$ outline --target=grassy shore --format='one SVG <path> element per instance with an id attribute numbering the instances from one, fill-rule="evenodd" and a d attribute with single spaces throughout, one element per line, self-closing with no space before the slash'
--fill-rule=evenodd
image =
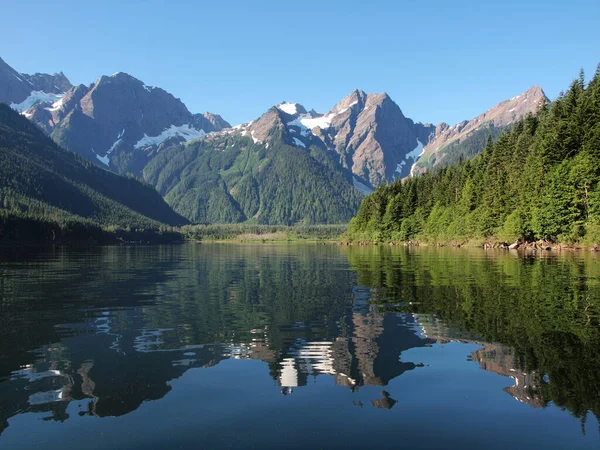
<path id="1" fill-rule="evenodd" d="M 278 242 L 301 241 L 339 241 L 347 230 L 347 225 L 299 225 L 293 226 L 271 225 L 229 224 L 216 224 L 212 225 L 195 225 L 185 226 L 179 229 L 186 240 L 203 241 Z"/>

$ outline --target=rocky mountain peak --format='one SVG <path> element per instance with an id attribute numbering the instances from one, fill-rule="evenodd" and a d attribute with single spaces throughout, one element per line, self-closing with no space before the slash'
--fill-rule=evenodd
<path id="1" fill-rule="evenodd" d="M 346 110 L 356 105 L 356 109 L 363 109 L 364 105 L 367 98 L 367 94 L 363 91 L 359 89 L 356 89 L 348 95 L 335 105 L 331 112 L 337 112 Z"/>
<path id="2" fill-rule="evenodd" d="M 51 75 L 43 73 L 38 73 L 31 75 L 19 73 L 2 60 L 0 58 L 0 102 L 9 104 L 15 110 L 25 115 L 29 118 L 33 118 L 33 112 L 25 112 L 36 104 L 43 104 L 47 107 L 50 107 L 60 99 L 66 91 L 72 87 L 70 82 L 62 72 L 58 74 Z M 50 114 L 44 113 L 44 117 Z"/>
<path id="3" fill-rule="evenodd" d="M 205 126 L 201 127 L 207 131 L 220 131 L 227 128 L 231 128 L 231 125 L 219 115 L 208 112 L 202 114 L 203 118 L 212 126 L 210 127 L 205 125 Z"/>
<path id="4" fill-rule="evenodd" d="M 550 103 L 541 86 L 533 86 L 520 94 L 499 103 L 482 114 L 471 120 L 464 120 L 451 127 L 444 123 L 438 125 L 434 136 L 428 142 L 424 149 L 423 156 L 415 165 L 415 173 L 420 173 L 428 168 L 445 163 L 448 155 L 445 149 L 452 144 L 458 145 L 490 127 L 501 129 L 512 124 L 529 113 L 535 113 L 543 104 Z"/>
<path id="5" fill-rule="evenodd" d="M 48 93 L 60 94 L 64 93 L 73 87 L 68 79 L 63 72 L 55 73 L 51 75 L 43 73 L 36 73 L 32 75 L 22 74 L 23 78 L 29 82 L 34 88 L 34 90 L 41 91 Z"/>
<path id="6" fill-rule="evenodd" d="M 297 103 L 293 103 L 283 102 L 275 107 L 286 114 L 291 116 L 295 116 L 303 114 L 307 114 L 306 109 L 301 105 Z"/>
<path id="7" fill-rule="evenodd" d="M 0 102 L 10 104 L 19 104 L 25 100 L 33 90 L 33 86 L 16 71 L 0 58 Z"/>
<path id="8" fill-rule="evenodd" d="M 221 117 L 214 114 L 192 114 L 180 99 L 160 88 L 146 85 L 144 82 L 125 72 L 118 72 L 110 76 L 101 76 L 90 87 L 78 86 L 68 91 L 64 98 L 52 108 L 52 117 L 39 115 L 40 125 L 46 130 L 52 132 L 52 137 L 65 147 L 90 159 L 120 172 L 130 172 L 139 174 L 149 158 L 160 149 L 163 143 L 188 141 L 231 126 Z"/>
<path id="9" fill-rule="evenodd" d="M 298 116 L 298 106 L 302 105 L 283 103 L 279 105 L 272 107 L 265 113 L 256 120 L 250 123 L 240 131 L 241 135 L 251 137 L 255 143 L 265 143 L 274 130 L 285 130 L 286 120 L 289 120 L 290 116 Z"/>

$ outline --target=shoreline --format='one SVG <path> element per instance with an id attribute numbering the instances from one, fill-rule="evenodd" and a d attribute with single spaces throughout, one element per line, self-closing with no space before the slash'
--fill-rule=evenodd
<path id="1" fill-rule="evenodd" d="M 356 241 L 344 239 L 340 240 L 339 245 L 352 246 L 377 246 L 408 247 L 436 247 L 440 248 L 444 247 L 459 248 L 478 248 L 484 250 L 500 250 L 530 252 L 548 252 L 577 251 L 583 251 L 600 252 L 600 246 L 595 243 L 557 243 L 546 241 L 537 241 L 531 242 L 518 240 L 512 243 L 508 243 L 499 239 L 493 238 L 485 239 L 478 238 L 472 239 L 445 241 L 434 242 L 420 241 L 396 241 L 384 242 L 362 241 Z"/>

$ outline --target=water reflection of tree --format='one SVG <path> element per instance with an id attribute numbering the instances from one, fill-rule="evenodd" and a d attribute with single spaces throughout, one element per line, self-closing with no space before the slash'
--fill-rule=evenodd
<path id="1" fill-rule="evenodd" d="M 481 340 L 500 343 L 512 349 L 515 364 L 525 372 L 534 373 L 536 378 L 532 393 L 540 404 L 546 405 L 551 402 L 569 411 L 584 422 L 589 411 L 600 419 L 600 329 L 598 325 L 598 313 L 600 309 L 600 266 L 595 255 L 585 254 L 540 257 L 503 253 L 484 253 L 480 251 L 426 248 L 418 249 L 391 249 L 382 246 L 367 248 L 349 248 L 344 250 L 358 274 L 359 283 L 376 288 L 374 301 L 382 310 L 407 311 L 422 314 L 433 314 L 446 324 L 471 333 Z"/>

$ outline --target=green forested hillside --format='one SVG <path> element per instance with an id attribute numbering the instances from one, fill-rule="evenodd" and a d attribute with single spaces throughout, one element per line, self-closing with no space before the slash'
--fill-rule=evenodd
<path id="1" fill-rule="evenodd" d="M 82 227 L 96 230 L 100 227 L 110 227 L 156 229 L 165 225 L 179 225 L 188 222 L 173 211 L 152 187 L 131 177 L 122 177 L 102 169 L 57 146 L 26 118 L 13 111 L 7 105 L 0 105 L 0 211 L 4 234 L 14 229 L 16 223 L 24 224 L 28 219 L 57 224 L 63 227 Z"/>
<path id="2" fill-rule="evenodd" d="M 364 199 L 358 214 L 349 225 L 349 238 L 372 241 L 409 240 L 447 241 L 451 240 L 495 236 L 502 239 L 546 239 L 556 241 L 600 241 L 600 67 L 592 80 L 586 87 L 583 74 L 552 104 L 543 108 L 536 116 L 529 115 L 500 137 L 495 144 L 490 138 L 483 153 L 472 160 L 431 173 L 381 187 Z"/>
<path id="3" fill-rule="evenodd" d="M 251 138 L 223 135 L 209 137 L 162 151 L 144 168 L 144 178 L 154 185 L 176 211 L 195 223 L 225 223 L 248 222 L 285 225 L 347 222 L 357 212 L 361 196 L 353 186 L 350 173 L 345 173 L 324 150 L 314 147 L 306 150 L 284 144 L 281 138 L 274 137 L 268 145 L 253 142 Z"/>

